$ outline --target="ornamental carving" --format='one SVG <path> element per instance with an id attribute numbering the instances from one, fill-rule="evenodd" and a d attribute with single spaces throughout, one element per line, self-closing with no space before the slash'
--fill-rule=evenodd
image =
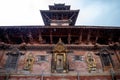
<path id="1" fill-rule="evenodd" d="M 96 63 L 95 59 L 92 54 L 93 53 L 88 53 L 87 56 L 87 62 L 88 70 L 89 72 L 94 71 L 96 71 Z"/>
<path id="2" fill-rule="evenodd" d="M 31 71 L 32 71 L 33 64 L 35 60 L 35 59 L 32 53 L 28 54 L 28 55 L 25 59 L 25 61 L 24 70 Z"/>
<path id="3" fill-rule="evenodd" d="M 53 52 L 63 52 L 63 51 L 67 52 L 67 50 L 64 45 L 60 37 L 59 41 L 53 50 Z"/>

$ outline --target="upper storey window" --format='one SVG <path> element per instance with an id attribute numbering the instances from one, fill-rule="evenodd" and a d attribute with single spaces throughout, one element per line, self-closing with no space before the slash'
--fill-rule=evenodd
<path id="1" fill-rule="evenodd" d="M 18 59 L 18 55 L 16 54 L 9 54 L 8 57 L 6 64 L 6 68 L 15 69 L 17 64 Z"/>
<path id="2" fill-rule="evenodd" d="M 106 70 L 112 67 L 114 67 L 113 62 L 111 55 L 112 54 L 107 51 L 109 50 L 103 50 L 99 52 L 99 54 L 102 64 L 104 70 Z"/>
<path id="3" fill-rule="evenodd" d="M 7 70 L 13 70 L 17 68 L 19 58 L 21 55 L 21 53 L 17 50 L 19 49 L 14 48 L 11 52 L 7 53 L 8 57 L 6 62 L 6 66 L 5 66 Z"/>

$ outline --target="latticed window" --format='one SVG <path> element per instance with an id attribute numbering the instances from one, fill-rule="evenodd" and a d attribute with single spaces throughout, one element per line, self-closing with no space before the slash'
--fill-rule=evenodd
<path id="1" fill-rule="evenodd" d="M 75 55 L 74 58 L 74 60 L 81 61 L 83 61 L 83 56 L 79 55 Z"/>
<path id="2" fill-rule="evenodd" d="M 38 55 L 37 58 L 38 56 L 38 61 L 46 61 L 46 56 L 44 55 Z"/>
<path id="3" fill-rule="evenodd" d="M 110 60 L 109 55 L 105 54 L 101 54 L 101 57 L 103 61 L 104 66 L 110 66 L 111 61 Z"/>
<path id="4" fill-rule="evenodd" d="M 100 53 L 101 63 L 102 61 L 103 66 L 113 66 L 113 62 L 111 56 L 111 54 L 105 51 L 104 51 Z"/>
<path id="5" fill-rule="evenodd" d="M 17 64 L 18 58 L 18 54 L 9 54 L 7 60 L 6 64 L 6 68 L 15 69 Z"/>

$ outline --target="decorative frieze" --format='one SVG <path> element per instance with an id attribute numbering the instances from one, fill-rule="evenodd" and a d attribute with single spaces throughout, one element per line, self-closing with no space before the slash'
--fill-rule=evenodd
<path id="1" fill-rule="evenodd" d="M 48 44 L 44 45 L 45 44 L 38 45 L 31 45 L 33 44 L 29 45 L 26 44 L 22 45 L 16 45 L 4 44 L 0 44 L 0 50 L 4 50 L 2 49 L 6 50 L 10 50 L 11 48 L 11 46 L 13 46 L 19 49 L 20 50 L 28 50 L 32 51 L 37 50 L 39 51 L 44 50 L 49 52 L 52 51 L 52 50 L 55 45 L 54 44 L 50 45 L 46 45 Z M 65 45 L 65 47 L 71 51 L 75 50 L 88 51 L 94 51 L 94 50 L 98 51 L 104 48 L 106 48 L 110 50 L 113 50 L 114 49 L 114 47 L 116 50 L 120 50 L 120 46 L 117 46 L 117 47 L 116 49 L 115 46 L 116 48 L 116 46 L 103 45 Z"/>

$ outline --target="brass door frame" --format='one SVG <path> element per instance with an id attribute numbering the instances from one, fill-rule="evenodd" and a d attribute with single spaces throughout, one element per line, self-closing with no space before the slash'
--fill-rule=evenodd
<path id="1" fill-rule="evenodd" d="M 67 50 L 63 43 L 61 39 L 59 39 L 59 41 L 54 48 L 53 51 L 51 65 L 51 71 L 53 72 L 57 72 L 57 67 L 56 69 L 57 65 L 57 55 L 63 55 L 63 70 L 60 72 L 68 72 L 68 68 L 67 59 L 67 53 L 66 55 L 67 51 Z"/>
<path id="2" fill-rule="evenodd" d="M 63 71 L 60 72 L 68 72 L 68 69 L 66 68 L 67 66 L 67 60 L 66 53 L 64 52 L 59 53 L 61 52 L 57 53 L 56 51 L 53 56 L 54 67 L 54 71 L 53 69 L 52 72 L 58 72 L 57 69 L 57 57 L 58 55 L 62 55 L 63 57 L 63 65 L 62 63 L 63 67 Z M 53 67 L 53 64 L 51 64 L 52 65 Z"/>

